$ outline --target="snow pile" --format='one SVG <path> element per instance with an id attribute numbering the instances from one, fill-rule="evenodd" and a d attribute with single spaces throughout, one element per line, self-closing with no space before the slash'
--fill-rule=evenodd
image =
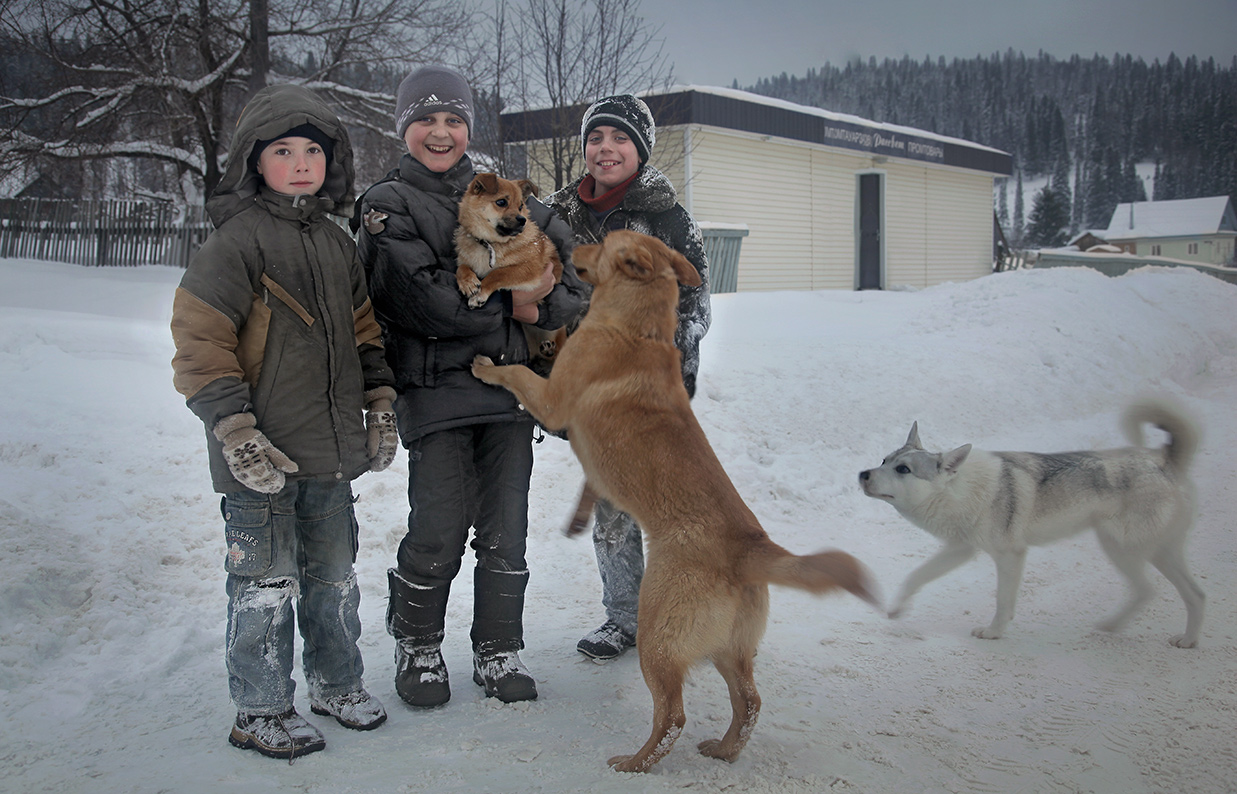
<path id="1" fill-rule="evenodd" d="M 1114 280 L 1086 270 L 1021 271 L 914 292 L 733 293 L 714 298 L 714 327 L 705 339 L 696 412 L 733 480 L 774 539 L 796 552 L 839 546 L 867 563 L 888 598 L 906 574 L 935 549 L 935 541 L 859 491 L 855 475 L 900 445 L 915 419 L 927 447 L 1062 450 L 1122 444 L 1117 418 L 1127 400 L 1148 390 L 1174 394 L 1197 413 L 1206 435 L 1193 471 L 1203 496 L 1188 558 L 1210 601 L 1200 649 L 1184 652 L 1166 643 L 1184 624 L 1184 607 L 1162 578 L 1159 598 L 1123 633 L 1112 637 L 1092 630 L 1123 599 L 1121 580 L 1088 535 L 1030 553 L 1017 617 L 1003 640 L 987 642 L 969 636 L 994 610 L 995 571 L 985 557 L 926 587 L 900 621 L 890 621 L 856 600 L 774 590 L 769 630 L 756 664 L 764 711 L 749 746 L 733 766 L 697 755 L 695 743 L 721 734 L 730 717 L 723 684 L 711 669 L 698 670 L 686 692 L 688 719 L 682 740 L 652 774 L 635 779 L 606 769 L 608 756 L 633 752 L 648 736 L 651 708 L 634 653 L 604 667 L 584 660 L 573 644 L 603 618 L 590 543 L 561 536 L 581 479 L 567 445 L 551 437 L 538 446 L 532 498 L 526 664 L 538 679 L 539 701 L 506 706 L 485 698 L 470 679 L 471 574 L 467 567 L 453 588 L 444 653 L 453 677 L 453 700 L 434 712 L 411 711 L 394 694 L 392 645 L 383 628 L 386 576 L 404 527 L 406 462 L 356 481 L 362 542 L 358 560 L 367 683 L 390 710 L 390 722 L 372 733 L 355 733 L 318 717 L 328 750 L 289 765 L 227 746 L 230 707 L 222 658 L 225 598 L 219 498 L 210 493 L 201 426 L 171 387 L 169 310 L 179 271 L 160 267 L 102 270 L 0 259 L 0 534 L 0 702 L 7 717 L 0 732 L 4 789 L 17 791 L 600 792 L 699 790 L 768 791 L 1226 791 L 1237 778 L 1234 583 L 1237 494 L 1230 451 L 1237 443 L 1237 288 L 1190 270 L 1142 270 Z M 309 716 L 302 681 L 297 705 Z"/>

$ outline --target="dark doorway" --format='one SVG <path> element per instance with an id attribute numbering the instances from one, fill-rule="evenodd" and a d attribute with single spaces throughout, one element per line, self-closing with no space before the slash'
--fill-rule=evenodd
<path id="1" fill-rule="evenodd" d="M 861 174 L 859 178 L 859 191 L 858 290 L 882 289 L 882 266 L 881 223 L 882 213 L 881 174 Z"/>

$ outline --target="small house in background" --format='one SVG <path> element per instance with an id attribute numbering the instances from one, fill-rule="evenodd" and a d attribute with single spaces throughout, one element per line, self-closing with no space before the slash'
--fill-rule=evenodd
<path id="1" fill-rule="evenodd" d="M 714 280 L 738 290 L 872 289 L 905 286 L 920 287 L 978 277 L 993 272 L 993 179 L 1011 174 L 1011 155 L 985 146 L 916 129 L 880 123 L 736 90 L 690 86 L 642 95 L 654 115 L 658 128 L 652 163 L 673 181 L 681 202 L 704 227 L 745 229 L 735 274 L 715 273 Z M 550 135 L 550 110 L 503 114 L 503 140 L 532 154 Z M 539 185 L 554 185 L 553 176 L 530 168 L 526 176 Z M 582 118 L 583 105 L 571 117 Z"/>
<path id="2" fill-rule="evenodd" d="M 1122 203 L 1114 211 L 1107 230 L 1098 233 L 1108 242 L 1125 252 L 1140 256 L 1157 256 L 1216 265 L 1233 265 L 1237 238 L 1237 218 L 1228 195 L 1212 197 L 1163 201 Z"/>
<path id="3" fill-rule="evenodd" d="M 1121 249 L 1109 243 L 1102 236 L 1106 230 L 1088 230 L 1079 234 L 1068 243 L 1069 247 L 1077 248 L 1079 251 L 1088 252 L 1120 253 Z"/>

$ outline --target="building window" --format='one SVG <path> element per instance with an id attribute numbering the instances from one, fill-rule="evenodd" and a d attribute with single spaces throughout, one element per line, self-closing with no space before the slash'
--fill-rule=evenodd
<path id="1" fill-rule="evenodd" d="M 1151 256 L 1161 256 L 1161 246 L 1158 244 L 1152 244 L 1151 247 Z"/>
<path id="2" fill-rule="evenodd" d="M 1188 243 L 1188 253 L 1190 254 L 1197 255 L 1198 253 L 1198 243 Z"/>

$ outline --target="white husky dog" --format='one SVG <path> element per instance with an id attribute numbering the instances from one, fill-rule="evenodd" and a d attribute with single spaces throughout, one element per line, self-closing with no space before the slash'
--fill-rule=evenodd
<path id="1" fill-rule="evenodd" d="M 938 553 L 909 574 L 889 614 L 896 618 L 919 588 L 958 567 L 981 550 L 993 557 L 997 570 L 997 609 L 989 626 L 977 628 L 971 633 L 986 640 L 999 638 L 1012 618 L 1028 546 L 1047 544 L 1093 527 L 1102 547 L 1132 587 L 1131 597 L 1116 614 L 1099 625 L 1102 630 L 1117 631 L 1155 594 L 1147 575 L 1146 564 L 1149 560 L 1176 588 L 1187 607 L 1186 631 L 1169 642 L 1185 649 L 1197 645 L 1206 598 L 1188 571 L 1183 547 L 1195 512 L 1195 492 L 1186 472 L 1200 440 L 1197 428 L 1180 407 L 1161 400 L 1145 400 L 1132 405 L 1123 416 L 1123 427 L 1133 446 L 1119 449 L 1048 454 L 973 450 L 970 443 L 941 455 L 922 450 L 915 423 L 905 444 L 876 467 L 858 474 L 865 494 L 889 502 L 906 518 L 946 543 Z M 1142 424 L 1153 424 L 1170 435 L 1162 450 L 1142 447 Z"/>

